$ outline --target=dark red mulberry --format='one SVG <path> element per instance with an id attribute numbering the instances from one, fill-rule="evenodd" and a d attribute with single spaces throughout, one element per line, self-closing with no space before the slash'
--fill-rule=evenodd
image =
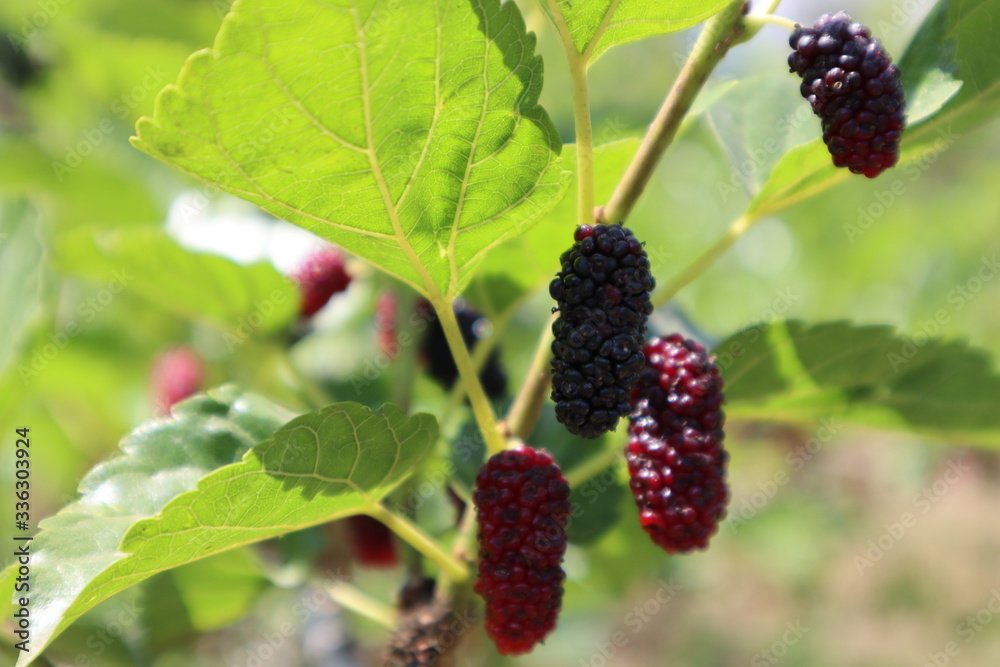
<path id="1" fill-rule="evenodd" d="M 371 568 L 391 568 L 397 565 L 398 560 L 392 532 L 382 523 L 366 515 L 355 515 L 347 519 L 348 536 L 355 557 L 359 564 Z"/>
<path id="2" fill-rule="evenodd" d="M 630 412 L 629 394 L 644 364 L 642 349 L 647 318 L 653 310 L 649 295 L 655 284 L 643 246 L 628 228 L 617 225 L 583 225 L 576 230 L 574 245 L 561 256 L 561 270 L 550 285 L 550 296 L 556 300 L 559 317 L 553 324 L 552 363 L 552 399 L 556 404 L 556 418 L 572 433 L 587 438 L 595 438 L 615 428 L 619 419 Z"/>
<path id="3" fill-rule="evenodd" d="M 723 381 L 713 359 L 708 356 L 703 346 L 680 335 L 650 341 L 645 348 L 647 365 L 632 396 L 634 408 L 629 425 L 630 438 L 625 450 L 632 491 L 640 512 L 640 524 L 656 544 L 672 554 L 705 547 L 725 515 L 729 496 L 726 481 L 727 452 L 723 449 Z"/>
<path id="4" fill-rule="evenodd" d="M 421 347 L 421 354 L 427 364 L 427 372 L 446 388 L 452 388 L 459 375 L 447 339 L 430 303 L 425 300 L 419 300 L 417 307 L 420 314 L 430 320 Z M 461 301 L 454 303 L 454 311 L 464 340 L 470 352 L 474 350 L 477 343 L 490 335 L 492 326 L 491 321 L 475 309 Z M 499 349 L 495 347 L 488 356 L 479 374 L 480 381 L 486 394 L 492 399 L 501 399 L 507 396 L 507 376 L 500 360 Z"/>
<path id="5" fill-rule="evenodd" d="M 873 178 L 898 162 L 900 139 L 905 126 L 905 100 L 899 70 L 878 39 L 872 37 L 869 28 L 852 20 L 845 12 L 823 14 L 811 28 L 797 26 L 790 38 L 790 45 L 794 50 L 788 59 L 789 68 L 803 79 L 800 90 L 822 122 L 823 138 L 836 166 L 848 168 L 851 172 Z"/>
<path id="6" fill-rule="evenodd" d="M 160 415 L 168 414 L 172 406 L 202 389 L 205 379 L 205 365 L 200 355 L 193 348 L 183 346 L 167 350 L 159 354 L 153 364 L 150 377 L 155 412 Z"/>
<path id="7" fill-rule="evenodd" d="M 524 447 L 495 454 L 482 467 L 476 481 L 474 497 L 479 523 L 479 579 L 474 589 L 486 601 L 486 629 L 502 655 L 526 654 L 554 628 L 561 605 L 565 575 L 561 565 L 566 548 L 566 527 L 570 512 L 569 487 L 559 468 L 547 452 Z"/>
<path id="8" fill-rule="evenodd" d="M 296 270 L 293 275 L 300 288 L 300 315 L 304 318 L 309 318 L 323 308 L 332 296 L 347 289 L 352 277 L 347 273 L 343 254 L 334 247 L 324 247 L 311 254 Z"/>

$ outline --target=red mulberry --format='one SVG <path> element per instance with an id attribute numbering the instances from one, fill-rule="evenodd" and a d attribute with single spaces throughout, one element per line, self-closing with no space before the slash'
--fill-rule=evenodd
<path id="1" fill-rule="evenodd" d="M 151 373 L 151 380 L 154 408 L 157 414 L 165 415 L 169 413 L 172 406 L 202 389 L 205 379 L 205 366 L 199 354 L 190 347 L 178 347 L 162 352 L 154 361 Z"/>
<path id="2" fill-rule="evenodd" d="M 347 521 L 348 537 L 352 547 L 355 558 L 363 566 L 371 568 L 391 568 L 397 565 L 398 560 L 392 533 L 384 524 L 366 515 L 350 516 Z"/>
<path id="3" fill-rule="evenodd" d="M 800 90 L 822 122 L 823 138 L 837 167 L 847 167 L 851 172 L 873 178 L 898 162 L 900 139 L 905 126 L 904 97 L 899 70 L 877 38 L 872 38 L 869 28 L 852 20 L 845 12 L 824 15 L 810 28 L 797 26 L 790 38 L 790 45 L 794 50 L 788 59 L 789 68 L 803 79 Z"/>
<path id="4" fill-rule="evenodd" d="M 559 316 L 553 325 L 552 362 L 552 399 L 556 404 L 556 418 L 572 433 L 587 438 L 595 438 L 615 428 L 619 419 L 630 412 L 629 395 L 644 364 L 642 349 L 647 318 L 653 310 L 649 295 L 655 284 L 643 246 L 628 228 L 617 225 L 583 225 L 576 230 L 574 245 L 560 257 L 562 268 L 550 285 L 550 296 L 556 300 Z"/>
<path id="5" fill-rule="evenodd" d="M 640 524 L 656 544 L 672 554 L 705 547 L 725 515 L 729 496 L 726 481 L 727 452 L 723 449 L 723 381 L 715 364 L 700 344 L 677 335 L 653 340 L 645 348 L 647 365 L 632 396 L 634 408 L 629 425 L 630 438 L 625 450 L 632 491 L 640 512 Z"/>
<path id="6" fill-rule="evenodd" d="M 300 315 L 304 318 L 311 317 L 324 307 L 332 296 L 347 289 L 351 279 L 345 268 L 344 255 L 334 247 L 324 247 L 310 255 L 294 272 L 293 277 L 300 287 Z"/>
<path id="7" fill-rule="evenodd" d="M 568 485 L 559 468 L 547 452 L 524 447 L 495 454 L 483 466 L 477 478 L 474 496 L 479 522 L 479 579 L 474 589 L 486 601 L 486 629 L 501 654 L 516 655 L 527 653 L 554 628 L 560 609 L 565 575 L 561 566 L 566 547 L 566 529 L 570 509 Z"/>

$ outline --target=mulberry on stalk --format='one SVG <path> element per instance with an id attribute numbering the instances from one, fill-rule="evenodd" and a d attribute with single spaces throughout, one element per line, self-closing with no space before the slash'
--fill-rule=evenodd
<path id="1" fill-rule="evenodd" d="M 790 70 L 803 78 L 799 91 L 810 103 L 814 112 L 822 121 L 823 139 L 837 167 L 846 167 L 853 173 L 873 178 L 899 161 L 899 142 L 905 126 L 905 102 L 899 69 L 878 39 L 872 37 L 868 26 L 853 21 L 845 12 L 822 15 L 811 28 L 797 25 L 789 40 L 794 52 L 787 57 Z"/>
<path id="2" fill-rule="evenodd" d="M 570 512 L 569 487 L 559 468 L 546 451 L 524 447 L 495 454 L 482 466 L 476 481 L 474 499 L 479 521 L 479 578 L 474 589 L 486 602 L 486 629 L 501 654 L 516 655 L 527 653 L 554 629 L 561 604 L 565 574 L 561 566 L 566 547 L 566 528 Z"/>
<path id="3" fill-rule="evenodd" d="M 571 432 L 586 438 L 595 438 L 615 428 L 619 419 L 630 412 L 629 394 L 644 364 L 642 349 L 647 318 L 653 310 L 649 294 L 655 284 L 643 245 L 628 228 L 617 225 L 582 225 L 576 230 L 574 245 L 561 256 L 561 269 L 550 285 L 550 295 L 556 301 L 559 318 L 553 323 L 552 364 L 552 394 L 557 419 Z"/>
<path id="4" fill-rule="evenodd" d="M 728 455 L 723 446 L 723 381 L 714 360 L 699 343 L 675 334 L 666 338 L 655 338 L 645 347 L 646 367 L 632 396 L 634 408 L 628 429 L 630 438 L 625 450 L 632 492 L 640 513 L 641 525 L 655 543 L 671 554 L 704 548 L 724 517 L 729 498 L 726 476 Z"/>

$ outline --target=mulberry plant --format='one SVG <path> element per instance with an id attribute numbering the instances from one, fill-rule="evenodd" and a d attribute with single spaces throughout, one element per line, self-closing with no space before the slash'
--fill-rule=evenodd
<path id="1" fill-rule="evenodd" d="M 123 0 L 102 0 L 100 17 L 83 5 L 64 15 L 10 22 L 11 48 L 44 57 L 45 77 L 0 76 L 0 150 L 8 151 L 0 213 L 0 280 L 6 309 L 0 347 L 0 391 L 11 444 L 16 547 L 29 550 L 0 575 L 9 606 L 0 663 L 103 664 L 139 656 L 150 664 L 361 664 L 379 654 L 388 665 L 510 664 L 530 651 L 533 664 L 609 664 L 632 615 L 603 616 L 610 600 L 664 602 L 646 587 L 662 575 L 698 578 L 650 628 L 683 620 L 718 578 L 744 576 L 740 568 L 714 568 L 767 541 L 729 532 L 744 492 L 776 472 L 754 463 L 773 441 L 797 453 L 820 415 L 851 424 L 928 432 L 972 446 L 996 441 L 1000 380 L 984 353 L 924 329 L 921 340 L 882 326 L 790 319 L 831 308 L 853 293 L 859 309 L 871 293 L 951 295 L 952 279 L 918 264 L 922 247 L 947 258 L 948 271 L 974 261 L 982 290 L 957 289 L 963 314 L 990 330 L 986 273 L 963 216 L 949 201 L 947 230 L 922 212 L 923 198 L 954 181 L 971 193 L 964 161 L 951 158 L 954 178 L 932 178 L 945 127 L 967 133 L 999 113 L 1000 69 L 988 27 L 1000 23 L 999 1 L 937 3 L 902 56 L 875 7 L 834 13 L 807 24 L 777 15 L 778 0 L 645 0 L 549 2 L 482 0 L 474 2 L 229 2 L 214 45 L 174 63 L 177 44 L 199 43 L 221 18 L 205 6 L 156 31 L 155 10 L 134 36 Z M 110 599 L 133 584 L 145 610 L 99 654 L 74 646 L 115 607 Z M 104 452 L 125 427 L 118 452 L 79 480 L 79 497 L 36 529 L 43 508 L 54 507 L 68 473 Z M 690 27 L 700 33 L 679 68 L 635 42 Z M 841 241 L 839 233 L 867 197 L 883 207 L 878 232 Z M 587 76 L 597 59 L 627 42 L 638 61 L 621 76 Z M 109 27 L 125 38 L 83 57 L 61 41 Z M 160 67 L 180 74 L 153 101 L 133 77 Z M 773 293 L 807 280 L 808 306 L 769 307 Z M 898 178 L 878 191 L 868 180 L 895 166 L 923 177 L 919 189 Z M 107 110 L 122 119 L 141 111 L 131 156 Z M 676 664 L 663 643 L 651 659 L 636 642 L 633 663 Z M 763 219 L 771 225 L 745 253 L 728 252 Z M 744 60 L 723 82 L 715 71 L 735 49 Z M 810 485 L 773 483 L 776 505 Z M 565 55 L 543 63 L 533 30 Z M 729 198 L 717 186 L 740 171 L 746 187 Z M 652 90 L 663 103 L 647 122 L 638 116 Z M 850 179 L 845 196 L 810 199 Z M 573 110 L 551 119 L 546 98 Z M 857 274 L 876 264 L 880 271 L 867 286 Z M 303 244 L 318 249 L 289 271 Z M 960 326 L 950 310 L 933 326 Z M 819 549 L 800 539 L 780 548 Z M 906 243 L 878 245 L 894 233 Z"/>

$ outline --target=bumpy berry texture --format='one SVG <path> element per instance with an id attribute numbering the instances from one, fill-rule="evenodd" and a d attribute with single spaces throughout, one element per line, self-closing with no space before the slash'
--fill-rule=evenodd
<path id="1" fill-rule="evenodd" d="M 634 408 L 628 429 L 630 438 L 625 450 L 632 492 L 639 509 L 641 525 L 655 543 L 672 555 L 705 547 L 725 515 L 729 497 L 726 476 L 728 455 L 723 446 L 723 381 L 713 359 L 708 356 L 703 346 L 679 335 L 650 341 L 645 348 L 647 365 L 633 394 Z"/>
<path id="2" fill-rule="evenodd" d="M 552 399 L 556 405 L 556 418 L 572 433 L 587 438 L 595 438 L 615 428 L 619 419 L 630 412 L 630 392 L 644 366 L 642 351 L 647 318 L 653 310 L 649 295 L 655 284 L 643 246 L 628 228 L 617 225 L 581 225 L 576 231 L 574 245 L 561 256 L 561 270 L 550 284 L 550 295 L 556 301 L 559 318 L 553 323 L 552 364 Z"/>
<path id="3" fill-rule="evenodd" d="M 202 389 L 205 379 L 205 365 L 199 354 L 189 347 L 176 347 L 160 353 L 154 361 L 150 376 L 153 404 L 157 414 L 164 415 L 168 414 L 172 406 Z"/>
<path id="4" fill-rule="evenodd" d="M 433 665 L 444 667 L 452 665 L 451 654 L 460 639 L 467 631 L 476 618 L 464 607 L 452 608 L 454 601 L 435 595 L 435 583 L 433 579 L 411 578 L 399 595 L 399 625 L 390 640 L 383 667 L 429 667 Z"/>
<path id="5" fill-rule="evenodd" d="M 810 28 L 797 26 L 790 38 L 790 45 L 794 50 L 788 59 L 789 68 L 803 79 L 799 89 L 822 121 L 823 137 L 837 167 L 846 167 L 853 173 L 873 178 L 897 163 L 899 158 L 899 143 L 905 125 L 904 96 L 898 68 L 877 38 L 872 38 L 869 28 L 852 20 L 845 12 L 824 15 Z"/>
<path id="6" fill-rule="evenodd" d="M 311 317 L 324 307 L 333 295 L 346 290 L 352 277 L 347 273 L 343 254 L 337 248 L 325 247 L 312 253 L 296 270 L 293 275 L 294 280 L 298 283 L 300 291 L 300 315 L 304 318 Z"/>
<path id="7" fill-rule="evenodd" d="M 358 515 L 347 518 L 348 536 L 355 558 L 360 565 L 370 568 L 391 568 L 397 565 L 398 559 L 392 533 L 384 524 L 366 515 Z"/>
<path id="8" fill-rule="evenodd" d="M 550 455 L 545 451 L 524 447 L 495 454 L 482 467 L 476 481 L 474 499 L 479 521 L 479 578 L 474 590 L 486 601 L 486 629 L 502 655 L 519 655 L 528 652 L 554 629 L 561 606 L 565 575 L 561 566 L 566 547 L 566 529 L 570 508 L 568 484 Z"/>
<path id="9" fill-rule="evenodd" d="M 442 327 L 429 302 L 421 299 L 417 304 L 418 314 L 430 321 L 421 346 L 421 354 L 427 364 L 427 372 L 445 388 L 451 388 L 457 380 L 459 373 Z M 474 350 L 479 341 L 487 337 L 491 328 L 490 320 L 473 308 L 460 301 L 455 303 L 454 310 L 463 338 L 470 352 Z M 500 360 L 499 350 L 495 347 L 488 356 L 479 374 L 480 381 L 486 394 L 493 399 L 501 399 L 507 396 L 507 376 Z"/>

